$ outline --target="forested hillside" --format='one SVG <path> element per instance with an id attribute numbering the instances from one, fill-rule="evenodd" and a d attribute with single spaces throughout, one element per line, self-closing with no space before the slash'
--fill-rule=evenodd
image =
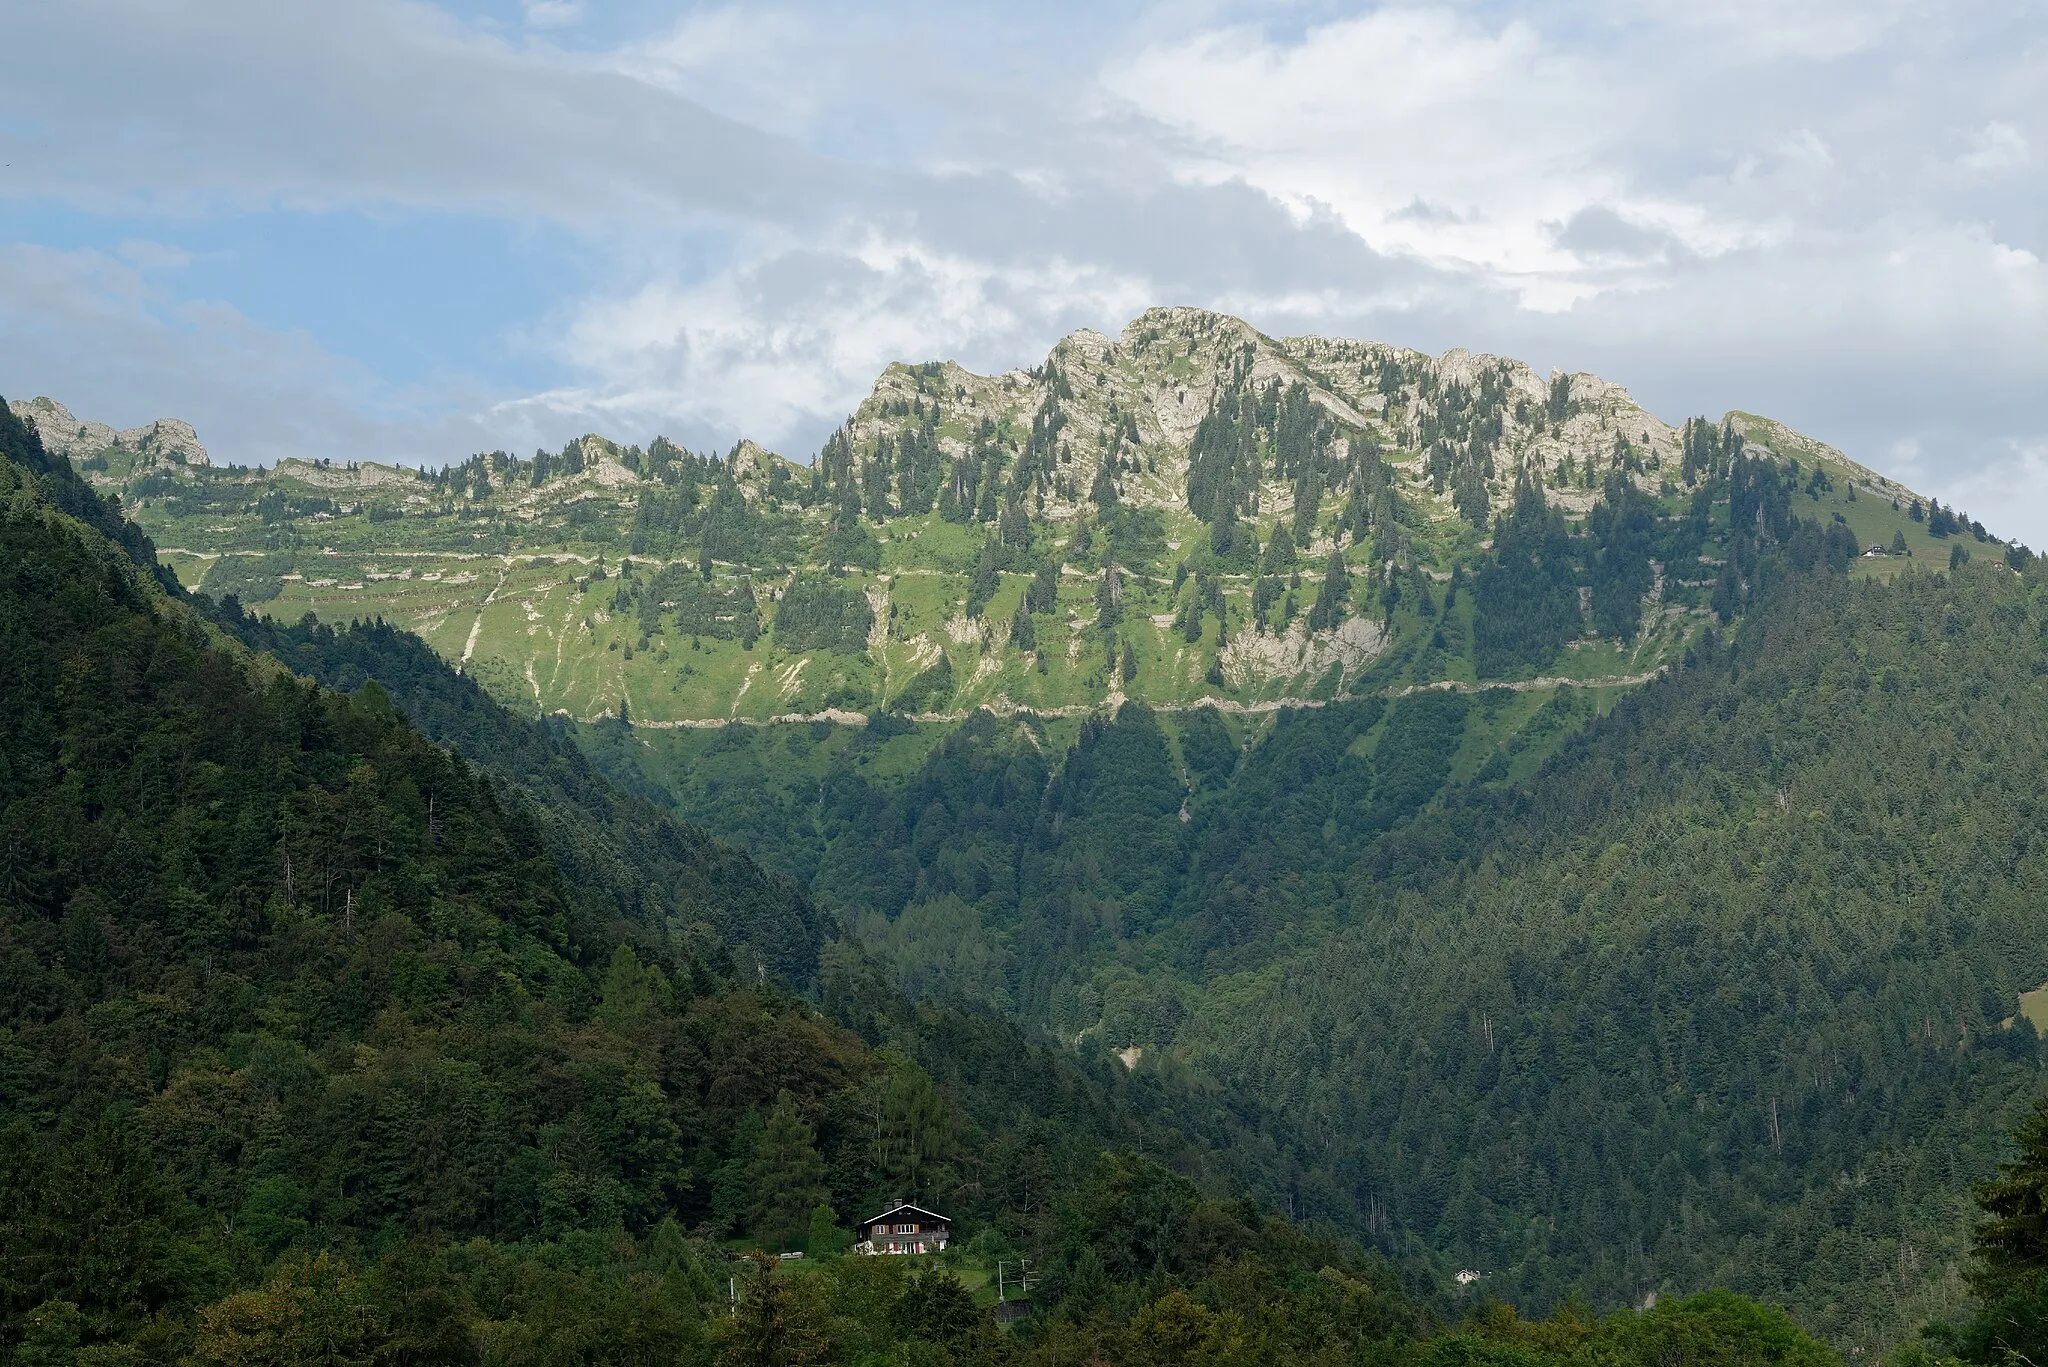
<path id="1" fill-rule="evenodd" d="M 609 915 L 659 925 L 683 937 L 707 931 L 746 960 L 741 973 L 758 964 L 791 986 L 808 987 L 815 983 L 827 927 L 796 883 L 763 871 L 754 861 L 678 823 L 667 811 L 600 778 L 558 722 L 513 717 L 411 635 L 379 623 L 335 628 L 310 619 L 289 627 L 245 612 L 232 596 L 217 605 L 212 618 L 245 644 L 279 659 L 295 672 L 339 691 L 356 692 L 369 684 L 427 737 L 502 779 L 524 798 L 550 854 L 578 895 L 601 898 Z"/>
<path id="2" fill-rule="evenodd" d="M 681 810 L 808 877 L 824 903 L 862 931 L 907 989 L 984 1001 L 1216 1096 L 1257 1143 L 1236 1145 L 1237 1172 L 1275 1204 L 1328 1217 L 1393 1252 L 1423 1246 L 1509 1299 L 1547 1306 L 1576 1289 L 1607 1305 L 1716 1284 L 1781 1301 L 1842 1343 L 1876 1353 L 1962 1301 L 1970 1183 L 1989 1175 L 2007 1127 L 2040 1087 L 2040 1045 L 2019 997 L 2048 977 L 2036 898 L 2048 854 L 2034 832 L 2048 716 L 2048 619 L 2038 567 L 1977 562 L 1880 581 L 1850 576 L 1826 526 L 1805 519 L 1785 466 L 1738 458 L 1717 490 L 1728 521 L 1728 623 L 1700 636 L 1672 674 L 1633 692 L 1393 690 L 1252 722 L 1216 712 L 1151 713 L 1137 706 L 1068 727 L 984 715 L 958 727 L 862 736 L 733 728 L 704 737 L 595 728 L 584 739 L 602 765 L 653 774 Z M 1520 554 L 1503 526 L 1494 563 Z"/>
<path id="3" fill-rule="evenodd" d="M 1822 578 L 1786 588 L 1734 638 L 1703 646 L 1690 669 L 1621 703 L 1523 793 L 1460 793 L 1380 845 L 1347 890 L 1347 928 L 1255 999 L 1212 993 L 1175 1042 L 1193 1066 L 1257 1090 L 1264 1108 L 1313 1134 L 1360 1137 L 1315 1166 L 1373 1219 L 1420 1230 L 1533 1297 L 1569 1281 L 1621 1299 L 1661 1286 L 1723 1284 L 1782 1301 L 1841 1340 L 1874 1345 L 1955 1299 L 1969 1181 L 1987 1176 L 2010 1119 L 2041 1088 L 2039 1044 L 2019 998 L 2048 976 L 2037 892 L 2048 855 L 2035 830 L 2048 663 L 2037 584 L 1987 569 L 1910 577 L 1884 589 Z"/>
<path id="4" fill-rule="evenodd" d="M 302 1361 L 324 1316 L 345 1360 L 634 1361 L 712 1351 L 718 1232 L 829 1249 L 858 1212 L 900 1188 L 949 1203 L 1000 1247 L 1031 1234 L 1090 1181 L 1102 1146 L 1127 1141 L 1170 1156 L 1176 1143 L 1125 1120 L 1101 1086 L 1011 1034 L 903 1005 L 842 955 L 821 992 L 873 1045 L 772 982 L 738 976 L 717 922 L 740 929 L 767 882 L 731 852 L 694 851 L 720 871 L 711 881 L 646 881 L 644 908 L 565 881 L 528 809 L 410 728 L 380 686 L 331 693 L 224 644 L 92 527 L 110 515 L 13 427 L 0 522 L 5 885 L 0 885 L 4 1139 L 0 1345 L 13 1361 L 64 1362 L 79 1344 L 102 1360 Z M 894 1341 L 901 1276 L 853 1287 L 872 1332 Z M 1277 1246 L 1378 1276 L 1342 1250 L 1317 1252 L 1276 1227 Z M 944 1086 L 897 1051 L 892 1042 L 948 1060 Z M 564 754 L 561 780 L 587 795 L 599 785 Z M 1124 1180 L 1180 1182 L 1131 1159 Z M 1226 1214 L 1252 1236 L 1257 1216 Z"/>
<path id="5" fill-rule="evenodd" d="M 1118 1100 L 1136 1081 L 1098 1075 L 992 1021 L 910 1003 L 877 980 L 845 944 L 795 955 L 816 993 L 803 999 L 737 954 L 785 932 L 813 944 L 802 897 L 608 788 L 547 736 L 492 712 L 385 632 L 261 634 L 235 612 L 220 616 L 311 666 L 391 677 L 340 693 L 228 638 L 147 574 L 150 548 L 69 471 L 0 414 L 0 1082 L 0 1360 L 22 1364 L 1128 1362 L 1668 1361 L 1674 1348 L 1759 1362 L 1826 1363 L 1832 1355 L 1776 1313 L 1721 1294 L 1610 1318 L 1529 1323 L 1498 1309 L 1448 1333 L 1372 1253 L 1199 1188 L 1205 1155 Z M 842 1257 L 849 1215 L 903 1190 L 950 1207 L 967 1249 L 937 1264 Z M 1028 1253 L 1038 1265 L 1037 1313 L 1002 1331 L 974 1289 L 992 1258 Z M 502 767 L 494 777 L 428 742 L 393 704 L 396 695 Z M 623 831 L 539 813 L 566 794 L 634 818 Z M 734 1251 L 795 1247 L 814 1255 L 801 1267 Z M 557 858 L 614 862 L 574 880 Z"/>

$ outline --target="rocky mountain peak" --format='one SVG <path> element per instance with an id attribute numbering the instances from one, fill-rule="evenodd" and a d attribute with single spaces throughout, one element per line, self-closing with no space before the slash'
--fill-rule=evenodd
<path id="1" fill-rule="evenodd" d="M 141 426 L 119 431 L 102 422 L 79 420 L 65 405 L 47 396 L 38 396 L 32 399 L 12 401 L 9 406 L 15 414 L 34 427 L 47 450 L 67 456 L 76 464 L 111 454 L 119 454 L 130 467 L 163 463 L 203 467 L 210 465 L 210 456 L 190 423 L 174 418 L 162 418 Z"/>

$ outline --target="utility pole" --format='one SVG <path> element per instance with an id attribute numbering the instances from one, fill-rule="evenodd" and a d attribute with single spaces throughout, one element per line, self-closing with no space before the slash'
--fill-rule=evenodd
<path id="1" fill-rule="evenodd" d="M 1015 1260 L 1020 1266 L 1019 1281 L 1021 1299 L 1028 1302 L 1030 1290 L 1028 1267 L 1028 1258 L 1020 1258 Z M 999 1303 L 1007 1303 L 1007 1263 L 1012 1260 L 998 1260 Z"/>

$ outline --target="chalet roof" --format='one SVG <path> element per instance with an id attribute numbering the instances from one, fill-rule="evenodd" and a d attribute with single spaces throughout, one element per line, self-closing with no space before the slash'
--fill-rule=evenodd
<path id="1" fill-rule="evenodd" d="M 891 1220 L 900 1215 L 907 1213 L 913 1213 L 923 1216 L 932 1221 L 950 1224 L 950 1218 L 924 1208 L 906 1203 L 900 1203 L 877 1215 L 860 1222 L 864 1226 Z"/>

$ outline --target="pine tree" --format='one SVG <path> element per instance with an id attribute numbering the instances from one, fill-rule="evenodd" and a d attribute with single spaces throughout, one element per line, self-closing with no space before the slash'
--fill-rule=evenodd
<path id="1" fill-rule="evenodd" d="M 1122 621 L 1122 582 L 1121 571 L 1113 562 L 1104 567 L 1098 586 L 1096 600 L 1098 608 L 1097 626 L 1106 632 L 1114 629 Z"/>
<path id="2" fill-rule="evenodd" d="M 1553 424 L 1561 423 L 1569 416 L 1571 399 L 1571 379 L 1569 375 L 1560 374 L 1552 378 L 1547 405 L 1547 414 Z"/>
<path id="3" fill-rule="evenodd" d="M 1091 487 L 1090 499 L 1100 509 L 1106 511 L 1114 507 L 1118 501 L 1118 493 L 1107 459 L 1098 465 Z"/>
<path id="4" fill-rule="evenodd" d="M 1276 525 L 1272 538 L 1266 546 L 1262 559 L 1262 572 L 1268 575 L 1285 574 L 1292 566 L 1295 554 L 1295 541 L 1289 530 L 1287 522 L 1283 520 Z"/>
<path id="5" fill-rule="evenodd" d="M 897 1331 L 907 1337 L 938 1343 L 954 1342 L 971 1334 L 982 1320 L 970 1293 L 956 1275 L 948 1269 L 928 1265 L 914 1270 L 906 1281 L 903 1295 L 892 1316 Z"/>
<path id="6" fill-rule="evenodd" d="M 834 1209 L 830 1204 L 821 1203 L 812 1209 L 804 1250 L 812 1256 L 842 1252 L 842 1238 Z"/>
<path id="7" fill-rule="evenodd" d="M 1458 465 L 1453 488 L 1453 503 L 1458 512 L 1480 532 L 1485 532 L 1489 510 L 1489 498 L 1482 471 L 1477 461 L 1468 458 Z"/>
<path id="8" fill-rule="evenodd" d="M 1034 651 L 1036 647 L 1035 636 L 1035 629 L 1029 608 L 1028 595 L 1026 601 L 1020 601 L 1012 620 L 1010 640 L 1019 651 Z"/>
<path id="9" fill-rule="evenodd" d="M 808 1229 L 813 1208 L 829 1201 L 824 1164 L 816 1148 L 814 1132 L 798 1113 L 792 1094 L 784 1089 L 764 1119 L 763 1128 L 747 1170 L 751 1201 L 746 1215 L 752 1232 L 766 1245 L 786 1248 L 801 1241 Z"/>
<path id="10" fill-rule="evenodd" d="M 949 1179 L 948 1166 L 959 1144 L 959 1120 L 926 1075 L 909 1069 L 897 1069 L 870 1094 L 874 1124 L 870 1163 L 873 1176 L 890 1199 L 933 1200 Z"/>
<path id="11" fill-rule="evenodd" d="M 1332 551 L 1327 566 L 1322 589 L 1310 610 L 1308 624 L 1311 632 L 1332 629 L 1342 621 L 1345 602 L 1349 592 L 1349 575 L 1340 551 Z"/>
<path id="12" fill-rule="evenodd" d="M 970 586 L 966 607 L 967 616 L 978 619 L 989 602 L 1000 589 L 1000 570 L 1001 556 L 996 537 L 992 536 L 984 540 Z"/>
<path id="13" fill-rule="evenodd" d="M 824 1359 L 829 1345 L 810 1321 L 807 1309 L 787 1279 L 779 1275 L 776 1260 L 757 1254 L 749 1258 L 749 1267 L 740 1287 L 735 1312 L 729 1325 L 723 1361 L 733 1367 L 791 1367 Z"/>
<path id="14" fill-rule="evenodd" d="M 1025 604 L 1029 611 L 1036 613 L 1053 611 L 1056 605 L 1060 568 L 1057 557 L 1049 556 L 1037 568 L 1026 594 Z"/>

